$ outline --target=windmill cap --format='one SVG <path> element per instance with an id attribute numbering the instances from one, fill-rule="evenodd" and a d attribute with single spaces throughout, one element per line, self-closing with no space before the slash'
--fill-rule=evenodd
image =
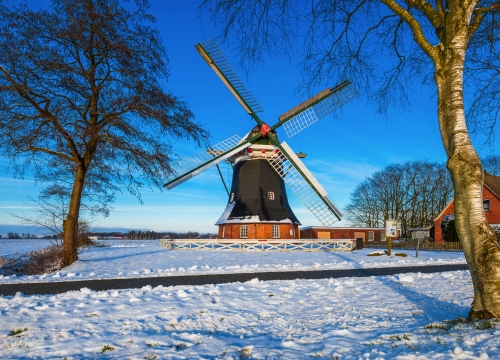
<path id="1" fill-rule="evenodd" d="M 261 130 L 261 126 L 259 124 L 252 129 L 246 138 L 246 139 L 250 139 L 250 138 L 260 134 Z M 261 138 L 255 142 L 253 143 L 257 144 L 272 145 L 270 141 L 266 138 Z M 269 132 L 273 134 L 276 139 L 278 139 L 277 133 L 274 129 L 270 131 Z"/>

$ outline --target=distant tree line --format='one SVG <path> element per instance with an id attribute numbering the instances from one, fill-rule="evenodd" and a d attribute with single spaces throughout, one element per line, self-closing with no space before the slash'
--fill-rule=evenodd
<path id="1" fill-rule="evenodd" d="M 202 233 L 189 231 L 187 232 L 161 232 L 149 231 L 133 230 L 126 233 L 108 232 L 93 232 L 88 235 L 92 236 L 96 236 L 104 238 L 113 237 L 125 237 L 131 240 L 149 240 L 160 239 L 168 236 L 172 239 L 183 239 L 210 238 L 214 238 L 217 234 L 209 233 Z"/>
<path id="2" fill-rule="evenodd" d="M 444 164 L 422 161 L 411 161 L 403 163 L 390 165 L 367 178 L 357 186 L 350 196 L 350 203 L 345 207 L 347 221 L 355 226 L 379 227 L 384 226 L 384 219 L 394 219 L 400 222 L 403 237 L 407 235 L 409 228 L 422 227 L 430 225 L 435 217 L 441 212 L 451 199 L 453 195 L 453 185 Z"/>
<path id="3" fill-rule="evenodd" d="M 22 234 L 12 232 L 8 232 L 6 237 L 4 238 L 11 239 L 37 239 L 38 237 L 37 235 L 29 233 L 20 233 Z M 3 238 L 3 235 L 0 235 L 0 238 Z"/>
<path id="4" fill-rule="evenodd" d="M 138 231 L 132 230 L 134 231 L 129 231 L 126 235 L 128 239 L 139 240 L 158 239 L 169 236 L 172 239 L 185 239 L 208 238 L 214 238 L 216 235 L 212 233 L 202 233 L 189 231 L 187 232 L 166 232 L 144 231 Z"/>

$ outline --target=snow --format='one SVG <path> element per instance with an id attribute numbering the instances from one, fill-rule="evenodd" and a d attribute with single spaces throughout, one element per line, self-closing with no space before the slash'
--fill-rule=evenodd
<path id="1" fill-rule="evenodd" d="M 88 358 L 229 359 L 301 359 L 305 358 L 340 359 L 489 359 L 500 358 L 500 331 L 494 322 L 467 323 L 456 319 L 466 316 L 470 306 L 472 290 L 470 275 L 466 270 L 446 273 L 424 274 L 418 273 L 404 274 L 415 281 L 402 281 L 401 276 L 263 282 L 256 279 L 248 282 L 217 285 L 164 287 L 101 291 L 84 289 L 57 295 L 0 297 L 0 358 L 58 358 L 79 359 Z"/>
<path id="2" fill-rule="evenodd" d="M 96 291 L 86 288 L 57 295 L 0 296 L 0 358 L 61 358 L 74 359 L 97 358 L 158 359 L 300 359 L 309 358 L 332 359 L 500 359 L 500 329 L 495 321 L 467 323 L 464 319 L 469 311 L 473 290 L 468 270 L 430 274 L 412 273 L 376 277 L 281 281 L 261 281 L 256 277 L 249 282 L 198 286 L 154 287 L 148 286 L 138 289 Z M 88 249 L 81 253 L 78 262 L 56 274 L 48 274 L 28 279 L 24 277 L 2 279 L 3 283 L 34 281 L 56 281 L 119 277 L 160 276 L 190 274 L 287 270 L 338 269 L 464 263 L 463 254 L 421 251 L 417 260 L 413 251 L 404 251 L 409 257 L 366 256 L 373 251 L 369 249 L 347 253 L 318 252 L 314 253 L 237 252 L 233 251 L 170 251 L 156 245 L 140 246 L 125 246 L 131 242 L 114 242 L 114 247 Z"/>
<path id="3" fill-rule="evenodd" d="M 223 212 L 223 213 L 219 219 L 215 224 L 215 225 L 219 225 L 225 223 L 227 220 L 233 209 L 235 205 L 235 201 L 231 201 L 233 202 L 229 203 Z"/>
<path id="4" fill-rule="evenodd" d="M 158 241 L 124 241 L 114 240 L 106 242 L 113 245 L 106 247 L 96 247 L 85 250 L 79 254 L 79 261 L 54 274 L 46 274 L 34 276 L 0 276 L 0 284 L 28 282 L 45 282 L 102 279 L 211 274 L 230 273 L 245 273 L 275 271 L 289 271 L 345 269 L 456 264 L 465 264 L 465 259 L 462 252 L 440 252 L 420 251 L 417 259 L 414 251 L 397 250 L 392 253 L 406 253 L 407 257 L 387 256 L 382 252 L 382 256 L 368 256 L 374 249 L 366 249 L 349 252 L 286 252 L 254 251 L 242 252 L 231 250 L 195 250 L 168 250 L 161 247 Z"/>
<path id="5" fill-rule="evenodd" d="M 36 250 L 45 248 L 52 244 L 54 240 L 40 239 L 0 239 L 0 257 L 12 257 L 24 253 Z"/>

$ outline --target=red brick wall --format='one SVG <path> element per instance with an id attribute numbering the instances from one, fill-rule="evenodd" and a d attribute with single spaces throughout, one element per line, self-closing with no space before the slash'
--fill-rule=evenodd
<path id="1" fill-rule="evenodd" d="M 365 233 L 365 241 L 368 241 L 368 231 L 374 231 L 374 242 L 381 242 L 381 234 L 383 230 L 379 229 L 373 230 L 370 230 L 363 228 L 329 229 L 315 228 L 307 228 L 309 229 L 300 230 L 300 239 L 318 239 L 318 232 L 330 232 L 330 239 L 354 239 L 354 233 L 362 232 Z M 399 234 L 395 239 L 399 239 Z"/>
<path id="2" fill-rule="evenodd" d="M 445 209 L 442 213 L 434 222 L 434 241 L 437 242 L 444 242 L 443 238 L 442 237 L 442 230 L 440 226 L 440 224 L 442 220 L 445 215 L 454 214 L 454 200 L 451 201 L 451 202 Z"/>
<path id="3" fill-rule="evenodd" d="M 310 229 L 300 230 L 300 238 L 303 239 L 310 239 L 314 238 L 313 228 L 312 230 L 312 228 L 308 228 Z M 316 236 L 317 238 L 317 235 Z"/>
<path id="4" fill-rule="evenodd" d="M 489 199 L 490 201 L 490 209 L 489 211 L 485 211 L 485 215 L 488 222 L 488 223 L 493 224 L 499 224 L 500 222 L 500 201 L 488 188 L 484 187 L 483 188 L 483 199 L 485 200 Z"/>
<path id="5" fill-rule="evenodd" d="M 500 224 L 500 201 L 488 188 L 483 186 L 483 200 L 490 200 L 490 210 L 485 212 L 485 216 L 488 223 L 493 224 Z M 454 199 L 451 202 L 443 212 L 434 222 L 434 242 L 444 242 L 442 235 L 442 230 L 440 224 L 442 220 L 445 215 L 454 214 Z"/>
<path id="6" fill-rule="evenodd" d="M 280 239 L 291 239 L 298 238 L 299 234 L 298 225 L 294 224 L 285 224 L 281 223 L 277 224 L 267 223 L 248 223 L 243 224 L 231 224 L 219 225 L 218 239 L 240 239 L 240 225 L 248 225 L 248 239 L 272 239 L 272 225 L 280 225 Z M 293 230 L 293 235 L 290 235 L 290 230 Z"/>

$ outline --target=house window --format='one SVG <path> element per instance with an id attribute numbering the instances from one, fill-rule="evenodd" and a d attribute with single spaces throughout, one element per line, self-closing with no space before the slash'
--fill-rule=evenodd
<path id="1" fill-rule="evenodd" d="M 241 225 L 240 228 L 240 238 L 248 238 L 248 225 Z"/>
<path id="2" fill-rule="evenodd" d="M 272 237 L 275 238 L 280 238 L 280 226 L 278 225 L 272 225 Z"/>
<path id="3" fill-rule="evenodd" d="M 368 231 L 368 241 L 374 241 L 374 232 L 372 231 Z"/>
<path id="4" fill-rule="evenodd" d="M 483 207 L 484 211 L 489 211 L 490 209 L 490 201 L 488 198 L 487 200 L 483 200 Z"/>
<path id="5" fill-rule="evenodd" d="M 273 200 L 275 199 L 274 192 L 268 192 L 268 198 L 269 200 Z"/>
<path id="6" fill-rule="evenodd" d="M 385 231 L 382 231 L 381 234 L 381 241 L 386 241 L 386 238 Z"/>

